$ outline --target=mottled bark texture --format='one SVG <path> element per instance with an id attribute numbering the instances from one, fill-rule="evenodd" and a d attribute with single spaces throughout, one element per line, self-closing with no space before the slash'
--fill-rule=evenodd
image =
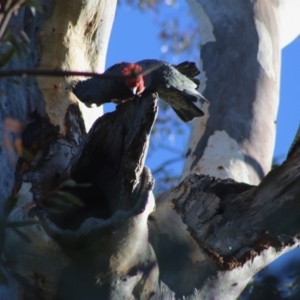
<path id="1" fill-rule="evenodd" d="M 0 129 L 1 133 L 0 146 L 0 204 L 2 208 L 5 201 L 11 194 L 19 196 L 19 205 L 22 209 L 15 214 L 11 221 L 26 219 L 28 210 L 44 195 L 51 191 L 56 178 L 63 174 L 84 138 L 86 131 L 83 116 L 92 123 L 94 119 L 89 111 L 80 110 L 76 98 L 65 89 L 70 78 L 52 78 L 48 77 L 40 78 L 29 77 L 25 78 L 18 77 L 14 78 L 1 78 L 0 85 Z M 15 57 L 4 67 L 8 69 L 33 69 L 38 68 L 57 69 L 90 70 L 103 71 L 107 47 L 117 0 L 94 0 L 90 1 L 76 0 L 72 1 L 40 0 L 43 12 L 33 16 L 29 8 L 22 8 L 17 15 L 12 17 L 9 27 L 13 35 L 19 36 L 22 29 L 30 39 L 28 45 L 24 42 L 18 46 L 22 49 L 22 57 Z M 3 142 L 4 121 L 8 116 L 21 122 L 23 126 L 21 134 L 24 147 L 35 157 L 33 161 L 18 157 L 16 153 L 8 152 Z M 0 287 L 0 299 L 16 299 L 16 288 L 5 289 L 4 285 Z M 15 249 L 19 252 L 23 248 L 22 244 L 11 244 L 7 251 Z M 4 54 L 7 48 L 4 44 L 0 50 L 0 55 Z M 8 137 L 14 141 L 16 134 L 7 133 Z M 14 282 L 9 279 L 9 286 L 14 288 Z M 1 225 L 1 244 L 3 240 L 3 229 Z M 3 209 L 1 209 L 1 222 L 3 215 Z M 31 297 L 27 299 L 37 299 Z"/>
<path id="2" fill-rule="evenodd" d="M 299 246 L 300 222 L 300 152 L 299 148 L 280 166 L 270 172 L 257 187 L 228 180 L 223 180 L 205 175 L 190 175 L 177 187 L 158 198 L 156 202 L 156 210 L 149 218 L 150 240 L 152 244 L 157 258 L 161 280 L 177 295 L 190 295 L 190 299 L 236 299 L 243 290 L 251 278 L 261 269 L 283 254 Z"/>
<path id="3" fill-rule="evenodd" d="M 35 186 L 46 178 L 52 178 L 56 172 L 61 173 L 66 167 L 76 151 L 85 132 L 82 116 L 90 122 L 94 119 L 90 112 L 79 111 L 76 97 L 65 89 L 70 78 L 32 77 L 0 80 L 0 128 L 3 133 L 3 122 L 6 117 L 11 117 L 20 121 L 23 125 L 23 138 L 25 146 L 30 149 L 36 157 L 35 162 L 36 169 L 26 169 L 25 173 L 21 170 L 16 171 L 16 166 L 10 162 L 1 140 L 0 168 L 6 172 L 0 172 L 0 198 L 1 204 L 10 195 L 12 190 L 17 194 L 20 189 L 21 183 L 25 181 L 28 183 L 35 182 Z M 15 58 L 4 68 L 8 69 L 32 69 L 36 68 L 86 70 L 98 70 L 104 68 L 107 47 L 115 9 L 117 1 L 109 0 L 85 1 L 81 0 L 71 1 L 59 1 L 45 0 L 41 2 L 43 13 L 33 16 L 30 9 L 23 9 L 19 11 L 17 16 L 13 17 L 10 23 L 10 29 L 15 34 L 19 34 L 22 29 L 30 39 L 28 46 L 24 47 L 23 58 Z M 14 187 L 14 175 L 19 185 Z M 0 52 L 6 50 L 4 45 Z M 32 191 L 34 195 L 39 191 Z M 19 161 L 17 168 L 21 165 Z"/>
<path id="4" fill-rule="evenodd" d="M 237 181 L 252 184 L 258 184 L 271 168 L 273 154 L 279 93 L 281 52 L 279 31 L 280 23 L 278 16 L 278 5 L 277 1 L 203 0 L 188 0 L 199 26 L 201 42 L 201 57 L 203 70 L 201 84 L 204 89 L 204 96 L 210 101 L 207 118 L 195 120 L 193 124 L 182 178 L 193 172 L 203 173 L 225 179 L 232 178 Z"/>

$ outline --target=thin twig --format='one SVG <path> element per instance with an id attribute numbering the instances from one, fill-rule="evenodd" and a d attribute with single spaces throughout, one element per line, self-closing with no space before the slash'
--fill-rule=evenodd
<path id="1" fill-rule="evenodd" d="M 136 78 L 140 76 L 144 76 L 152 72 L 161 66 L 163 64 L 160 62 L 140 72 L 134 72 L 129 75 L 115 75 L 103 73 L 88 72 L 76 71 L 55 70 L 43 69 L 30 69 L 8 70 L 0 70 L 0 77 L 23 76 L 23 77 L 30 76 L 50 76 L 54 77 L 71 76 L 95 77 L 99 78 L 108 79 L 118 79 L 122 80 Z"/>
<path id="2" fill-rule="evenodd" d="M 10 0 L 5 3 L 5 6 L 2 2 L 1 4 L 3 5 L 2 10 L 2 11 L 0 14 L 0 40 L 1 40 L 4 34 L 10 19 L 15 12 L 18 11 L 21 6 L 25 1 L 26 0 L 20 0 L 14 1 Z"/>

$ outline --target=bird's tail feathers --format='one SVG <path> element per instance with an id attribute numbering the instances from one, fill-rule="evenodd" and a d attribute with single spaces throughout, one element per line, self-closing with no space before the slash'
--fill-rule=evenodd
<path id="1" fill-rule="evenodd" d="M 197 85 L 197 89 L 200 85 L 200 80 L 194 77 L 200 74 L 200 72 L 198 68 L 194 62 L 185 61 L 177 65 L 174 65 L 174 66 L 177 70 L 188 78 L 192 81 Z"/>
<path id="2" fill-rule="evenodd" d="M 197 117 L 201 117 L 204 116 L 204 112 L 194 104 L 192 103 L 190 103 L 188 110 L 183 108 L 175 109 L 177 108 L 172 107 L 175 112 L 183 122 L 188 122 L 192 120 Z"/>
<path id="3" fill-rule="evenodd" d="M 197 102 L 198 101 L 202 103 L 205 102 L 208 104 L 209 104 L 209 101 L 200 93 L 196 90 L 190 89 L 188 90 L 184 90 L 183 92 L 186 98 L 187 98 L 191 101 L 193 102 Z"/>
<path id="4" fill-rule="evenodd" d="M 185 61 L 177 65 L 174 65 L 174 66 L 179 72 L 183 74 L 189 78 L 192 78 L 200 74 L 200 72 L 195 63 L 193 62 Z"/>

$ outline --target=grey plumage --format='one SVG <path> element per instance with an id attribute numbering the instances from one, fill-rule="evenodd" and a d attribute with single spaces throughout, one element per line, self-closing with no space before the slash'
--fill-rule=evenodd
<path id="1" fill-rule="evenodd" d="M 93 104 L 96 104 L 98 106 L 108 103 L 115 100 L 119 100 L 119 102 L 125 101 L 133 98 L 135 96 L 130 89 L 126 85 L 124 80 L 120 79 L 109 79 L 99 78 L 94 77 L 86 80 L 82 81 L 73 82 L 71 87 L 72 91 L 79 100 L 84 103 L 89 107 Z M 122 75 L 121 71 L 128 63 L 121 62 L 114 65 L 107 69 L 103 74 L 118 75 L 116 76 Z"/>
<path id="2" fill-rule="evenodd" d="M 199 86 L 200 80 L 193 78 L 198 75 L 200 72 L 194 63 L 187 61 L 173 66 L 166 62 L 163 62 L 163 65 L 145 77 L 145 86 L 147 91 L 154 91 L 158 93 L 160 98 L 171 105 L 178 116 L 185 122 L 189 122 L 196 117 L 200 117 L 204 115 L 204 112 L 193 103 L 204 101 L 209 102 L 196 90 Z M 143 60 L 135 63 L 145 69 L 151 65 L 160 62 L 157 60 Z"/>
<path id="3" fill-rule="evenodd" d="M 195 103 L 204 101 L 208 102 L 197 90 L 200 84 L 199 80 L 195 78 L 200 72 L 194 63 L 186 61 L 177 65 L 173 66 L 166 62 L 162 62 L 158 60 L 146 59 L 133 64 L 123 62 L 123 63 L 116 64 L 106 70 L 104 74 L 118 75 L 122 75 L 122 71 L 127 68 L 133 72 L 133 68 L 138 66 L 145 70 L 158 63 L 162 63 L 162 65 L 150 73 L 140 78 L 143 82 L 144 86 L 138 90 L 138 93 L 143 92 L 145 87 L 145 92 L 157 92 L 160 98 L 171 105 L 176 113 L 184 122 L 188 122 L 197 117 L 202 117 L 204 113 Z M 119 103 L 132 99 L 134 95 L 132 91 L 133 83 L 121 79 L 113 79 L 91 78 L 73 85 L 73 91 L 77 98 L 88 106 L 93 103 L 100 105 L 111 101 Z"/>

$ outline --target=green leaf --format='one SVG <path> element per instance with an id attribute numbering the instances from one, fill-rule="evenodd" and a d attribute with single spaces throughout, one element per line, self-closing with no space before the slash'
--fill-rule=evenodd
<path id="1" fill-rule="evenodd" d="M 93 185 L 90 183 L 76 183 L 73 179 L 69 179 L 65 181 L 61 184 L 64 186 L 73 187 L 89 187 Z"/>
<path id="2" fill-rule="evenodd" d="M 57 204 L 63 207 L 67 207 L 71 208 L 73 206 L 72 203 L 68 202 L 62 195 L 58 195 L 57 193 L 52 195 L 47 199 L 47 204 L 45 205 L 46 204 L 42 205 L 48 209 L 53 207 L 53 205 Z M 49 206 L 48 204 L 49 202 Z"/>
<path id="3" fill-rule="evenodd" d="M 84 205 L 84 203 L 77 197 L 67 192 L 62 191 L 58 191 L 57 194 L 62 196 L 68 200 L 69 201 L 79 206 L 83 207 Z"/>
<path id="4" fill-rule="evenodd" d="M 18 201 L 19 197 L 20 196 L 11 196 L 7 198 L 4 204 L 4 215 L 7 217 L 11 212 L 16 205 Z"/>
<path id="5" fill-rule="evenodd" d="M 35 16 L 36 12 L 37 11 L 41 13 L 43 12 L 43 9 L 38 0 L 28 0 L 23 4 L 26 6 L 30 8 L 33 15 Z"/>
<path id="6" fill-rule="evenodd" d="M 76 182 L 74 180 L 70 179 L 67 180 L 62 183 L 63 186 L 74 187 L 76 186 Z"/>
<path id="7" fill-rule="evenodd" d="M 13 56 L 14 56 L 15 52 L 15 51 L 14 47 L 11 47 L 11 48 L 7 50 L 4 54 L 1 55 L 0 60 L 0 68 L 1 68 L 8 63 Z"/>

